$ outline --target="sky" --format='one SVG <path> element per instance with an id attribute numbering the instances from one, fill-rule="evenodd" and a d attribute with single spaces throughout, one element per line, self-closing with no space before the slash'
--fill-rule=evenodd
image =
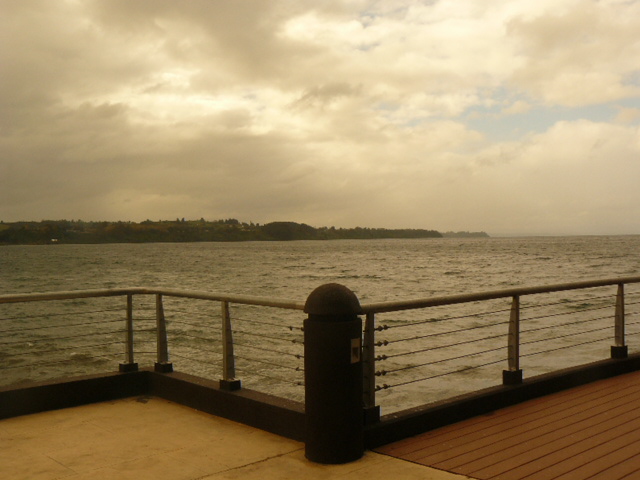
<path id="1" fill-rule="evenodd" d="M 640 0 L 271 0 L 0 0 L 0 221 L 53 220 L 126 221 L 235 218 L 244 222 L 294 221 L 315 226 L 435 229 L 441 231 L 485 231 L 491 235 L 640 235 Z"/>

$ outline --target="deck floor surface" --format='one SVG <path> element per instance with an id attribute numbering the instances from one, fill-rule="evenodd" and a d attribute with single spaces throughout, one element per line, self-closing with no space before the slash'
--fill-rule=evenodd
<path id="1" fill-rule="evenodd" d="M 629 480 L 640 479 L 640 372 L 634 372 L 582 386 L 499 410 L 378 448 L 374 451 L 419 464 L 484 480 L 493 479 L 513 480 L 526 479 L 538 480 L 557 479 L 568 480 L 597 479 L 609 480 L 624 479 Z"/>
<path id="2" fill-rule="evenodd" d="M 462 480 L 466 477 L 434 469 L 372 452 L 366 452 L 361 460 L 341 465 L 321 465 L 306 460 L 304 444 L 158 398 L 145 396 L 104 402 L 0 420 L 0 479 L 7 480 L 285 480 L 299 479 L 312 480 L 386 480 L 398 478 L 404 480 Z"/>

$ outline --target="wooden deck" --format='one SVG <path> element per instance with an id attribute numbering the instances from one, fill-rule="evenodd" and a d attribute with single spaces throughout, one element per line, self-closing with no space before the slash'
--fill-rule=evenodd
<path id="1" fill-rule="evenodd" d="M 634 372 L 582 386 L 497 411 L 378 448 L 377 452 L 447 471 L 466 475 L 478 479 L 530 480 L 563 479 L 577 480 L 586 479 L 640 479 L 640 372 Z"/>

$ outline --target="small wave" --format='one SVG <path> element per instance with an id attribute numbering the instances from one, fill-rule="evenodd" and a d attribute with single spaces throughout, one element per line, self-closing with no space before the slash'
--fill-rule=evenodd
<path id="1" fill-rule="evenodd" d="M 87 364 L 94 363 L 105 363 L 111 361 L 104 357 L 98 357 L 85 353 L 74 352 L 70 354 L 70 360 L 74 363 Z"/>

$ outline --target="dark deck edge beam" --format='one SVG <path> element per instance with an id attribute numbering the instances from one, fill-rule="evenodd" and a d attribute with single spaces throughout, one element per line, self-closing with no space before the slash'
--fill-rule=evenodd
<path id="1" fill-rule="evenodd" d="M 521 385 L 498 386 L 439 402 L 398 412 L 382 417 L 380 423 L 369 426 L 365 432 L 366 448 L 374 448 L 477 416 L 533 399 L 596 381 L 640 370 L 640 354 L 634 354 L 625 359 L 609 359 L 534 377 L 525 380 Z"/>
<path id="2" fill-rule="evenodd" d="M 234 391 L 221 390 L 217 382 L 186 374 L 175 372 L 167 374 L 152 374 L 150 390 L 151 394 L 207 413 L 225 418 L 289 438 L 300 441 L 304 441 L 304 407 L 302 403 L 297 402 L 250 390 L 245 388 Z"/>
<path id="3" fill-rule="evenodd" d="M 9 418 L 24 415 L 106 401 L 148 394 L 149 388 L 149 371 L 142 370 L 137 372 L 123 373 L 112 373 L 79 377 L 63 378 L 54 381 L 4 387 L 0 388 L 0 419 Z"/>
<path id="4" fill-rule="evenodd" d="M 245 389 L 234 392 L 219 389 L 218 382 L 180 373 L 159 373 L 147 368 L 136 372 L 122 373 L 112 373 L 59 379 L 55 381 L 5 387 L 0 388 L 0 419 L 83 405 L 88 404 L 144 395 L 152 395 L 205 412 L 299 441 L 304 440 L 304 408 L 301 403 Z"/>

